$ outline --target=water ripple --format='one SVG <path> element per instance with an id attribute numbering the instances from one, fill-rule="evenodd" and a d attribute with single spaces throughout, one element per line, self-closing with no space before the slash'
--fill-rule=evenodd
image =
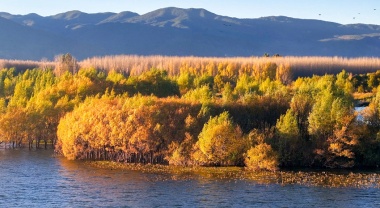
<path id="1" fill-rule="evenodd" d="M 0 207 L 380 207 L 380 188 L 370 186 L 345 187 L 344 184 L 338 187 L 319 185 L 314 185 L 311 181 L 315 174 L 302 173 L 304 178 L 303 184 L 292 180 L 295 177 L 284 172 L 279 181 L 268 176 L 258 179 L 253 177 L 245 179 L 223 177 L 215 178 L 205 175 L 193 177 L 177 175 L 146 173 L 135 171 L 101 169 L 89 166 L 84 162 L 68 161 L 63 158 L 51 157 L 52 151 L 41 150 L 37 151 L 9 150 L 0 150 Z M 358 175 L 363 178 L 365 183 L 378 183 L 379 173 Z M 323 180 L 333 180 L 344 179 L 343 183 L 353 176 L 341 174 L 333 175 L 323 174 L 327 176 Z"/>

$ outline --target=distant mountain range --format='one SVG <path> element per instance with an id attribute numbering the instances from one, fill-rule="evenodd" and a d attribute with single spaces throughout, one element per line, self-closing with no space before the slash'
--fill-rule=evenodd
<path id="1" fill-rule="evenodd" d="M 24 59 L 39 60 L 43 58 L 52 59 L 56 54 L 71 53 L 78 59 L 95 56 L 125 54 L 150 55 L 203 56 L 261 56 L 265 53 L 287 56 L 342 56 L 347 57 L 380 56 L 380 25 L 355 24 L 345 25 L 329 22 L 316 20 L 298 19 L 281 16 L 264 17 L 255 19 L 241 19 L 218 15 L 203 9 L 184 9 L 171 7 L 160 9 L 141 15 L 132 12 L 87 14 L 79 11 L 71 11 L 51 16 L 42 17 L 37 14 L 15 15 L 0 11 L 0 58 L 11 59 Z"/>

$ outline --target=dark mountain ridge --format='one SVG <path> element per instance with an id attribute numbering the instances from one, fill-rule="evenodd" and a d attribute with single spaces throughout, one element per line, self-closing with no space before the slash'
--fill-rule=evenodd
<path id="1" fill-rule="evenodd" d="M 42 58 L 52 59 L 56 55 L 69 52 L 79 59 L 83 59 L 91 56 L 125 54 L 150 55 L 233 56 L 261 56 L 265 53 L 274 54 L 300 56 L 343 56 L 347 57 L 380 56 L 380 25 L 354 24 L 346 25 L 318 20 L 301 19 L 281 16 L 273 16 L 254 19 L 241 19 L 218 15 L 203 9 L 185 9 L 170 7 L 156 10 L 142 15 L 128 11 L 117 13 L 110 12 L 90 14 L 79 11 L 72 11 L 44 17 L 37 14 L 15 15 L 0 11 L 0 26 L 2 33 L 0 37 L 0 58 L 15 59 L 27 59 L 38 60 Z"/>

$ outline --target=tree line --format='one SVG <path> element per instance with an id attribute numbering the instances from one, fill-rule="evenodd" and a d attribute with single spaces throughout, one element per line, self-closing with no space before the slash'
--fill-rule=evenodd
<path id="1" fill-rule="evenodd" d="M 72 57 L 61 57 L 60 66 L 53 69 L 32 69 L 19 73 L 12 69 L 0 70 L 0 141 L 14 147 L 42 148 L 51 145 L 60 153 L 69 159 L 109 160 L 132 163 L 144 163 L 184 165 L 226 166 L 233 165 L 244 166 L 255 170 L 264 169 L 273 170 L 283 167 L 325 167 L 332 168 L 377 167 L 380 162 L 380 141 L 378 137 L 380 125 L 380 95 L 378 73 L 355 75 L 343 71 L 336 75 L 300 77 L 293 81 L 290 67 L 269 62 L 261 65 L 255 70 L 236 71 L 223 67 L 211 72 L 198 73 L 190 69 L 182 69 L 179 75 L 171 75 L 163 69 L 152 68 L 138 75 L 131 75 L 116 71 L 104 71 L 93 68 L 79 68 Z M 358 120 L 358 114 L 354 109 L 354 94 L 362 91 L 371 92 L 373 96 L 368 107 L 363 111 Z"/>

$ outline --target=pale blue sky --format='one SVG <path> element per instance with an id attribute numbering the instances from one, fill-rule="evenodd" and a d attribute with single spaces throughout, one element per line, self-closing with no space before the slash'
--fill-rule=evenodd
<path id="1" fill-rule="evenodd" d="M 363 23 L 380 25 L 380 0 L 264 0 L 168 0 L 0 0 L 0 11 L 8 12 L 12 14 L 22 14 L 35 13 L 46 16 L 73 10 L 78 10 L 89 13 L 130 11 L 142 14 L 161 8 L 168 7 L 193 8 L 204 8 L 216 14 L 241 18 L 256 18 L 266 16 L 276 16 L 281 15 L 298 18 L 313 19 L 318 19 L 345 24 L 354 23 Z"/>

